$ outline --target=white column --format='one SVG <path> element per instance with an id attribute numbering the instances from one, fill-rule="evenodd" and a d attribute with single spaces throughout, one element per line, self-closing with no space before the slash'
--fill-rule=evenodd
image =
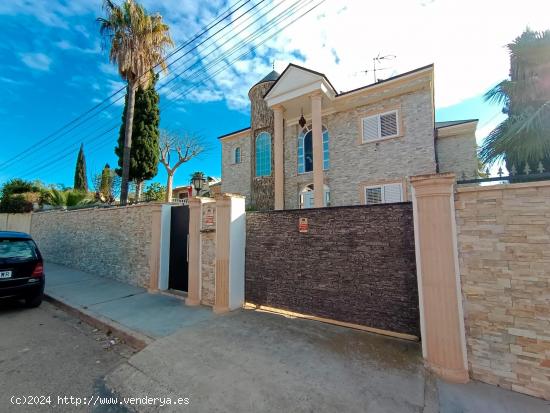
<path id="1" fill-rule="evenodd" d="M 313 165 L 314 200 L 314 207 L 319 208 L 324 206 L 324 183 L 323 160 L 322 126 L 322 95 L 318 93 L 310 96 L 311 100 L 312 120 Z"/>
<path id="2" fill-rule="evenodd" d="M 283 107 L 279 105 L 273 107 L 274 115 L 274 193 L 275 197 L 274 202 L 275 210 L 280 210 L 284 209 L 284 146 L 283 142 L 284 138 L 283 125 Z"/>

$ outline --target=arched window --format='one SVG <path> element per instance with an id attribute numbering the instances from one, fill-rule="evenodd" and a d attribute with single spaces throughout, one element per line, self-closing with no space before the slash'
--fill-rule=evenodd
<path id="1" fill-rule="evenodd" d="M 241 151 L 240 147 L 238 147 L 235 149 L 234 156 L 234 163 L 236 164 L 240 164 L 241 162 Z"/>
<path id="2" fill-rule="evenodd" d="M 298 173 L 303 173 L 313 171 L 313 156 L 312 133 L 311 124 L 302 130 L 298 138 Z M 325 170 L 329 169 L 329 134 L 327 129 L 323 125 L 322 129 L 323 151 L 323 169 Z"/>
<path id="3" fill-rule="evenodd" d="M 258 177 L 271 175 L 271 135 L 266 132 L 261 132 L 256 138 L 256 176 Z"/>

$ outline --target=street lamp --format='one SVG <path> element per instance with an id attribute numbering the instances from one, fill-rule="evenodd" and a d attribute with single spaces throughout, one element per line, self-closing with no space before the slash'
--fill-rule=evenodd
<path id="1" fill-rule="evenodd" d="M 195 189 L 196 193 L 196 197 L 200 195 L 200 191 L 202 190 L 204 182 L 203 176 L 196 174 L 195 174 L 192 179 L 192 184 Z"/>

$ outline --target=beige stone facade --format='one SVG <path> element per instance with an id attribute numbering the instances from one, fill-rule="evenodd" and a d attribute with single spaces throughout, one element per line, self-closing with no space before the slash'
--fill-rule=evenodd
<path id="1" fill-rule="evenodd" d="M 459 257 L 464 306 L 469 367 L 473 378 L 535 396 L 550 399 L 550 182 L 538 182 L 525 184 L 498 185 L 487 187 L 464 187 L 457 190 L 455 201 Z"/>
<path id="2" fill-rule="evenodd" d="M 161 204 L 144 204 L 125 207 L 42 212 L 32 214 L 31 234 L 37 243 L 46 261 L 49 261 L 142 287 L 149 288 L 152 279 L 158 279 L 158 257 Z"/>
<path id="3" fill-rule="evenodd" d="M 240 194 L 250 199 L 251 165 L 251 141 L 249 132 L 245 130 L 245 133 L 238 134 L 230 138 L 223 141 L 222 150 L 222 184 L 221 193 L 233 193 Z M 240 148 L 240 163 L 235 163 L 235 149 Z"/>
<path id="4" fill-rule="evenodd" d="M 436 149 L 439 172 L 443 173 L 450 172 L 455 174 L 458 179 L 472 179 L 476 178 L 478 170 L 477 145 L 476 143 L 475 132 L 477 121 L 466 122 L 466 123 L 443 127 L 437 129 Z"/>
<path id="5" fill-rule="evenodd" d="M 330 206 L 339 206 L 365 204 L 365 187 L 383 184 L 402 183 L 402 200 L 410 200 L 409 176 L 439 172 L 454 172 L 458 176 L 473 177 L 477 168 L 475 137 L 476 121 L 451 122 L 453 127 L 446 123 L 440 139 L 436 132 L 433 84 L 433 67 L 429 66 L 349 92 L 337 93 L 324 75 L 295 65 L 290 65 L 277 80 L 261 83 L 250 90 L 255 91 L 261 86 L 266 93 L 264 98 L 270 108 L 280 110 L 283 135 L 279 141 L 272 135 L 272 176 L 260 178 L 269 184 L 269 192 L 261 184 L 256 186 L 253 137 L 258 115 L 252 110 L 251 128 L 222 136 L 222 192 L 236 193 L 246 196 L 248 204 L 253 207 L 265 198 L 271 200 L 273 188 L 277 188 L 284 202 L 277 209 L 293 209 L 302 207 L 300 194 L 315 181 L 324 183 L 330 193 Z M 303 173 L 298 172 L 298 140 L 302 129 L 298 121 L 303 114 L 307 129 L 314 129 L 314 112 L 329 135 L 329 168 L 323 170 L 322 163 L 316 163 L 318 169 Z M 396 111 L 398 132 L 394 136 L 363 142 L 363 119 L 388 112 Z M 280 167 L 273 162 L 277 149 L 274 142 L 281 142 L 283 157 L 281 178 L 277 178 L 275 169 Z M 238 146 L 241 151 L 241 164 L 235 164 L 235 150 Z M 312 105 L 314 95 L 320 103 L 320 109 Z M 254 96 L 252 107 L 257 107 L 258 96 Z M 275 130 L 271 125 L 265 129 L 273 135 Z M 323 198 L 314 200 L 318 207 Z M 320 140 L 320 135 L 314 141 Z"/>
<path id="6" fill-rule="evenodd" d="M 215 304 L 215 285 L 216 263 L 216 232 L 215 234 L 216 224 L 215 220 L 216 212 L 216 206 L 215 202 L 209 202 L 204 205 L 201 212 L 202 216 L 200 237 L 201 243 L 201 303 L 211 306 Z"/>

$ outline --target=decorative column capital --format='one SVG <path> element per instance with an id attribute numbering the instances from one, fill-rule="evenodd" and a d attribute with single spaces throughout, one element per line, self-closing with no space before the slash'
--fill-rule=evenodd
<path id="1" fill-rule="evenodd" d="M 277 104 L 271 107 L 274 112 L 284 113 L 285 109 L 283 105 L 279 104 Z"/>
<path id="2" fill-rule="evenodd" d="M 320 91 L 316 91 L 312 93 L 309 96 L 312 101 L 314 100 L 318 100 L 322 99 L 322 93 Z"/>

